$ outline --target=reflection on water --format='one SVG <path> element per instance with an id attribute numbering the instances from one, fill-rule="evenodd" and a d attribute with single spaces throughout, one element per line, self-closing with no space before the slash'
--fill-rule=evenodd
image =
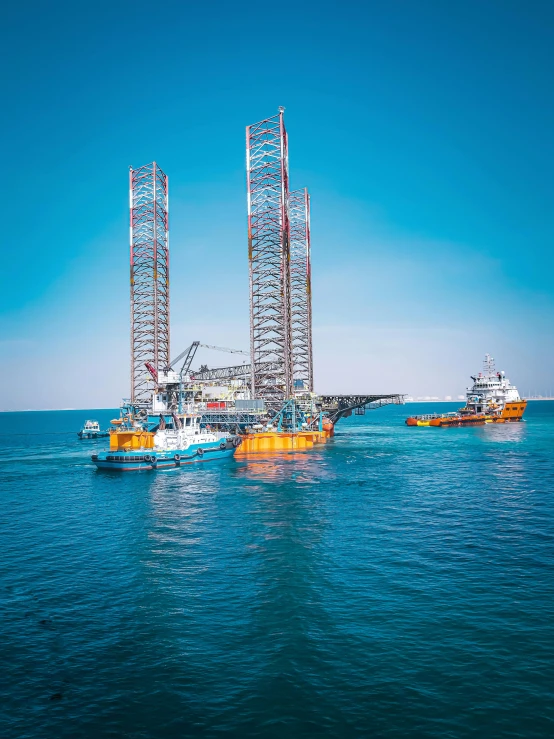
<path id="1" fill-rule="evenodd" d="M 521 422 L 500 424 L 488 424 L 484 427 L 488 435 L 486 438 L 489 442 L 500 443 L 515 443 L 523 441 L 525 439 L 526 431 L 526 421 Z"/>
<path id="2" fill-rule="evenodd" d="M 237 476 L 251 479 L 259 476 L 265 480 L 277 479 L 281 481 L 288 479 L 300 482 L 314 482 L 314 475 L 320 477 L 325 471 L 325 452 L 313 450 L 299 453 L 277 452 L 250 456 L 246 459 L 240 457 L 234 472 Z"/>

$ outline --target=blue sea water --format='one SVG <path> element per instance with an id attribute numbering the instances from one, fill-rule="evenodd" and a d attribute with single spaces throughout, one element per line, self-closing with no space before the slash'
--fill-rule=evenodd
<path id="1" fill-rule="evenodd" d="M 177 470 L 116 475 L 98 471 L 90 465 L 90 454 L 106 443 L 78 441 L 75 433 L 86 418 L 97 417 L 105 426 L 116 411 L 0 413 L 0 521 L 1 529 L 0 738 L 201 737 L 544 737 L 554 735 L 554 403 L 536 402 L 529 404 L 525 424 L 461 429 L 409 429 L 402 423 L 407 413 L 428 410 L 429 406 L 388 407 L 340 422 L 335 440 L 310 452 L 248 461 L 221 461 Z"/>

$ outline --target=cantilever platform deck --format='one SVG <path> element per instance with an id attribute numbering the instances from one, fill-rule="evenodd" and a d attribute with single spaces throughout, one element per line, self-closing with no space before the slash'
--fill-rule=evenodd
<path id="1" fill-rule="evenodd" d="M 365 395 L 338 395 L 321 395 L 318 400 L 325 415 L 335 424 L 341 418 L 350 416 L 354 412 L 359 415 L 363 415 L 367 409 L 376 408 L 391 404 L 403 404 L 405 396 L 401 394 Z"/>

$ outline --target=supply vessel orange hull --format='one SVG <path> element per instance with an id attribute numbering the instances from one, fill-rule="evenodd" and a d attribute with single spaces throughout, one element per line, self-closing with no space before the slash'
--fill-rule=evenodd
<path id="1" fill-rule="evenodd" d="M 526 400 L 521 400 L 510 404 L 503 409 L 500 414 L 491 414 L 483 413 L 479 414 L 467 413 L 463 413 L 464 408 L 459 412 L 443 414 L 429 414 L 421 416 L 414 416 L 406 419 L 406 425 L 411 426 L 426 426 L 445 427 L 464 426 L 483 425 L 487 423 L 499 423 L 516 422 L 521 421 L 527 404 Z"/>

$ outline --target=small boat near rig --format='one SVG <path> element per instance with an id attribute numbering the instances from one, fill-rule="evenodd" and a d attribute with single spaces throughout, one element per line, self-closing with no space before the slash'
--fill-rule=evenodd
<path id="1" fill-rule="evenodd" d="M 164 416 L 160 416 L 157 431 L 146 431 L 140 428 L 122 428 L 110 434 L 110 450 L 92 455 L 92 460 L 98 468 L 126 471 L 179 467 L 186 464 L 209 461 L 226 457 L 232 457 L 241 443 L 241 436 L 207 431 L 200 426 L 200 416 L 196 414 L 185 414 L 180 418 L 174 414 L 168 426 Z"/>
<path id="2" fill-rule="evenodd" d="M 428 414 L 409 417 L 406 421 L 407 426 L 428 427 L 444 427 L 482 425 L 489 423 L 504 423 L 521 421 L 527 404 L 526 400 L 520 398 L 517 388 L 511 384 L 503 371 L 497 372 L 494 365 L 494 360 L 488 353 L 485 357 L 483 371 L 476 376 L 471 376 L 473 386 L 467 389 L 467 398 L 465 407 L 456 412 Z"/>
<path id="3" fill-rule="evenodd" d="M 100 427 L 99 422 L 95 420 L 86 420 L 84 425 L 82 429 L 77 434 L 79 439 L 94 439 L 108 437 L 111 433 L 108 431 L 102 431 Z"/>

